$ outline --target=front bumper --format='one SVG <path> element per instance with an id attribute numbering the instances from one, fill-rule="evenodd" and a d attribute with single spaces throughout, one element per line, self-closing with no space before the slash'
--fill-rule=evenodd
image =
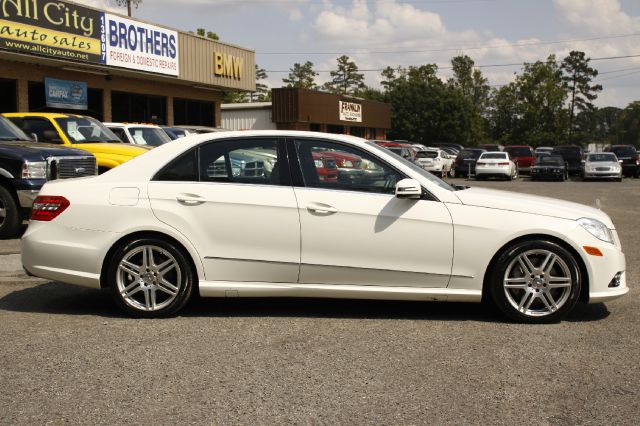
<path id="1" fill-rule="evenodd" d="M 617 179 L 622 177 L 622 170 L 616 172 L 614 171 L 584 171 L 583 176 L 584 178 L 593 179 Z"/>
<path id="2" fill-rule="evenodd" d="M 42 187 L 47 181 L 43 179 L 14 179 L 12 182 L 14 188 L 15 188 L 19 203 L 22 208 L 30 209 L 34 201 Z"/>

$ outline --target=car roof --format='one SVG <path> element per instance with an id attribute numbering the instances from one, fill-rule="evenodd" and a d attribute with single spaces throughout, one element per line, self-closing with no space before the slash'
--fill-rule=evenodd
<path id="1" fill-rule="evenodd" d="M 129 123 L 123 122 L 125 123 L 117 122 L 104 122 L 103 124 L 108 127 L 109 126 L 114 126 L 131 127 L 135 127 L 156 128 L 160 128 L 160 126 L 154 124 L 142 123 Z"/>
<path id="2" fill-rule="evenodd" d="M 80 115 L 75 114 L 59 113 L 54 113 L 32 112 L 16 112 L 12 113 L 3 113 L 4 116 L 9 117 L 25 117 L 29 116 L 47 118 L 53 119 L 58 118 L 81 117 L 85 117 L 89 118 L 91 117 Z"/>

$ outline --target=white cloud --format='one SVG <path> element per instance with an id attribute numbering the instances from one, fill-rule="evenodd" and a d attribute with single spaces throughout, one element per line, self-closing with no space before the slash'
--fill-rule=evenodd
<path id="1" fill-rule="evenodd" d="M 619 0 L 554 0 L 557 7 L 563 14 L 565 19 L 573 26 L 599 35 L 608 34 L 619 34 L 630 33 L 640 31 L 640 18 L 636 17 L 632 17 L 623 11 Z"/>

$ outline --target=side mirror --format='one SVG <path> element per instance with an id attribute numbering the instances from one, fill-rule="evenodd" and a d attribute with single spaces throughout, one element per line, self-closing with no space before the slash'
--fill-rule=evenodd
<path id="1" fill-rule="evenodd" d="M 31 133 L 30 135 L 35 142 L 38 142 L 38 137 L 36 133 Z"/>
<path id="2" fill-rule="evenodd" d="M 623 162 L 623 160 L 618 160 L 618 162 L 622 164 Z"/>
<path id="3" fill-rule="evenodd" d="M 57 132 L 53 130 L 47 130 L 43 131 L 43 140 L 47 142 L 57 143 L 61 143 L 62 141 L 59 136 Z"/>
<path id="4" fill-rule="evenodd" d="M 422 190 L 421 186 L 419 182 L 413 179 L 404 179 L 396 183 L 395 196 L 400 199 L 420 199 L 422 194 Z"/>

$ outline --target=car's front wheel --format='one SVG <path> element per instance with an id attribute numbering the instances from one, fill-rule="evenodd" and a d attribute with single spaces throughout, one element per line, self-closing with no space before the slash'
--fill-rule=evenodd
<path id="1" fill-rule="evenodd" d="M 173 244 L 160 238 L 140 238 L 128 242 L 118 247 L 112 257 L 108 267 L 107 276 L 109 288 L 114 299 L 119 306 L 128 313 L 137 317 L 165 317 L 174 314 L 184 306 L 190 297 L 194 283 L 194 273 L 185 253 Z"/>
<path id="2" fill-rule="evenodd" d="M 493 301 L 504 314 L 516 321 L 526 323 L 548 323 L 558 321 L 572 310 L 576 303 L 580 294 L 581 282 L 580 269 L 573 255 L 563 247 L 554 242 L 546 240 L 531 240 L 517 243 L 511 246 L 500 255 L 491 274 L 490 293 Z"/>

